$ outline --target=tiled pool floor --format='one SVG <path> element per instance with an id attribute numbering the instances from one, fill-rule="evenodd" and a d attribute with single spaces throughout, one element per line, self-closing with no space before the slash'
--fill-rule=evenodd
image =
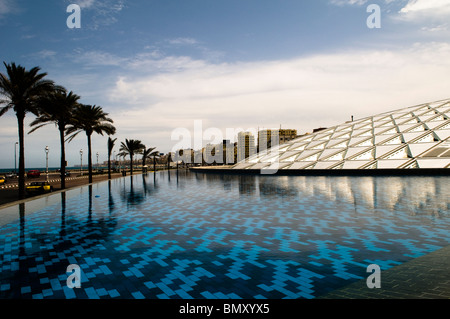
<path id="1" fill-rule="evenodd" d="M 160 173 L 127 177 L 53 195 L 51 204 L 37 209 L 32 201 L 16 207 L 17 216 L 0 226 L 0 298 L 150 298 L 154 299 L 179 298 L 185 299 L 264 298 L 315 298 L 369 276 L 365 270 L 369 264 L 377 264 L 385 270 L 450 244 L 449 177 L 327 177 L 225 176 L 183 172 Z M 70 288 L 65 284 L 69 274 L 65 271 L 70 264 L 78 264 L 81 270 L 81 288 Z"/>

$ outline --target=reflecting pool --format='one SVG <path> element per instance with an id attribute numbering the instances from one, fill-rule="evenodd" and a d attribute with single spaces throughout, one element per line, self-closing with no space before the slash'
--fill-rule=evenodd
<path id="1" fill-rule="evenodd" d="M 287 176 L 232 176 L 176 171 L 166 171 L 116 179 L 55 194 L 0 210 L 0 298 L 181 298 L 185 299 L 262 298 L 314 298 L 368 276 L 367 267 L 371 264 L 379 265 L 382 271 L 450 244 L 450 177 L 317 177 Z M 81 288 L 69 288 L 66 283 L 71 273 L 66 271 L 70 264 L 77 264 L 81 272 Z"/>

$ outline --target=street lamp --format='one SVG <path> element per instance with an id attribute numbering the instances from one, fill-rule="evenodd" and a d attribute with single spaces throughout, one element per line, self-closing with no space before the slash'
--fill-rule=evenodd
<path id="1" fill-rule="evenodd" d="M 98 159 L 99 157 L 99 154 L 100 153 L 96 152 L 97 162 L 97 171 L 99 167 Z"/>
<path id="2" fill-rule="evenodd" d="M 18 142 L 15 142 L 15 156 L 14 154 L 15 162 L 15 166 L 14 173 L 17 174 L 17 152 L 16 147 L 17 149 Z"/>
<path id="3" fill-rule="evenodd" d="M 83 151 L 81 148 L 80 153 L 80 173 L 81 177 L 83 175 L 82 170 L 82 159 Z"/>
<path id="4" fill-rule="evenodd" d="M 46 159 L 46 180 L 48 183 L 48 159 L 49 147 L 47 146 L 45 147 Z"/>

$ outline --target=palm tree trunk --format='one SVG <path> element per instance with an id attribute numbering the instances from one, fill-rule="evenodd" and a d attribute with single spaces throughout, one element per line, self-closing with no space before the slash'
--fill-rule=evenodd
<path id="1" fill-rule="evenodd" d="M 59 126 L 60 135 L 61 157 L 60 165 L 61 183 L 61 189 L 65 189 L 65 171 L 66 173 L 65 166 L 65 148 L 64 131 L 64 127 Z"/>
<path id="2" fill-rule="evenodd" d="M 89 183 L 91 183 L 93 182 L 92 173 L 92 158 L 91 141 L 91 135 L 89 134 L 87 134 L 88 146 L 88 167 Z"/>
<path id="3" fill-rule="evenodd" d="M 24 120 L 25 114 L 21 113 L 16 113 L 18 121 L 19 144 L 19 176 L 18 181 L 19 187 L 19 191 L 18 195 L 19 199 L 24 199 L 25 195 L 25 169 L 24 146 Z"/>
<path id="4" fill-rule="evenodd" d="M 130 175 L 133 175 L 133 157 L 130 153 Z"/>
<path id="5" fill-rule="evenodd" d="M 108 154 L 108 179 L 111 179 L 111 167 L 110 154 Z"/>

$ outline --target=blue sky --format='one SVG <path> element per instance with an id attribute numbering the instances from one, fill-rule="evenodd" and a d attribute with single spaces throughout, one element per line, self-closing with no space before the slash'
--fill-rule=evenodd
<path id="1" fill-rule="evenodd" d="M 226 129 L 240 129 L 285 127 L 297 129 L 300 134 L 318 127 L 336 125 L 350 119 L 352 114 L 357 118 L 412 105 L 448 98 L 450 62 L 450 0 L 172 0 L 132 1 L 120 0 L 42 1 L 0 0 L 0 59 L 30 68 L 38 65 L 52 80 L 81 96 L 82 103 L 100 105 L 114 119 L 119 143 L 127 138 L 140 139 L 145 145 L 157 147 L 161 152 L 169 152 L 179 142 L 170 137 L 177 128 L 186 129 L 193 133 L 194 121 L 201 121 L 203 130 L 216 127 L 227 139 Z M 50 147 L 50 166 L 59 166 L 59 142 L 56 128 L 50 125 L 26 136 L 26 166 L 45 166 L 45 145 Z M 14 144 L 17 139 L 17 128 L 14 113 L 10 111 L 0 119 L 0 145 L 3 155 L 0 159 L 0 167 L 14 167 Z M 86 149 L 85 135 L 79 135 L 66 147 L 69 166 L 79 164 L 79 149 Z M 65 23 L 69 15 L 65 10 L 72 2 L 81 6 L 81 29 L 69 29 Z M 366 23 L 369 4 L 377 4 L 381 10 L 381 29 L 369 29 Z M 94 136 L 93 152 L 99 152 L 99 161 L 106 160 L 106 136 Z M 29 113 L 26 125 L 34 118 Z M 0 72 L 6 72 L 1 64 Z"/>

